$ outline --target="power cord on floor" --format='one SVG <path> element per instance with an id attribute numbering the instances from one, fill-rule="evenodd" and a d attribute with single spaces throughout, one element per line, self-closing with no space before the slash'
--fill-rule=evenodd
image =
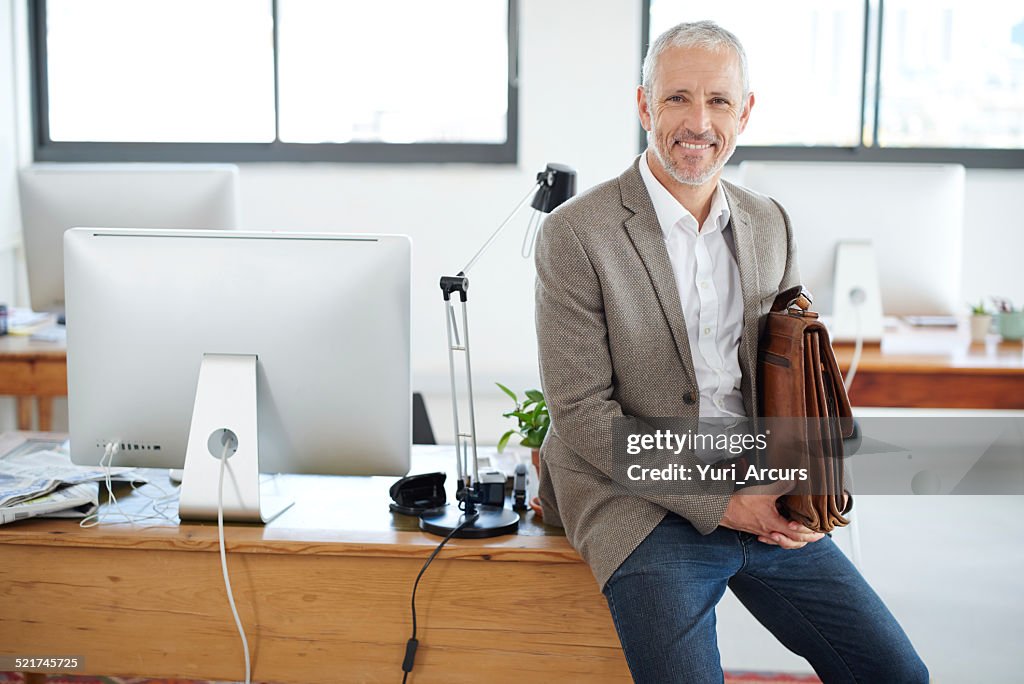
<path id="1" fill-rule="evenodd" d="M 419 644 L 417 637 L 416 592 L 421 579 L 430 564 L 448 542 L 461 530 L 468 524 L 476 520 L 479 514 L 465 515 L 462 522 L 451 531 L 438 545 L 427 559 L 418 574 L 414 584 L 411 600 L 412 626 L 412 637 L 407 641 L 406 652 L 402 667 L 404 673 L 402 683 L 406 684 L 408 676 L 414 666 L 415 655 Z"/>

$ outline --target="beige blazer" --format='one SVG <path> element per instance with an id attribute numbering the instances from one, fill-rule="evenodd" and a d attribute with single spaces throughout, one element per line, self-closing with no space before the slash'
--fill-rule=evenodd
<path id="1" fill-rule="evenodd" d="M 553 212 L 545 222 L 537 246 L 536 316 L 542 384 L 553 422 L 542 449 L 540 492 L 546 523 L 563 526 L 570 541 L 588 563 L 601 586 L 670 510 L 688 519 L 703 535 L 715 530 L 728 503 L 729 493 L 711 494 L 680 484 L 678 493 L 638 493 L 612 480 L 611 420 L 617 416 L 698 418 L 699 396 L 679 294 L 659 223 L 638 167 L 638 160 L 619 177 L 594 187 Z M 731 214 L 732 241 L 740 275 L 744 312 L 739 352 L 744 402 L 748 415 L 755 415 L 757 343 L 765 318 L 778 292 L 799 283 L 790 221 L 776 201 L 722 181 Z"/>

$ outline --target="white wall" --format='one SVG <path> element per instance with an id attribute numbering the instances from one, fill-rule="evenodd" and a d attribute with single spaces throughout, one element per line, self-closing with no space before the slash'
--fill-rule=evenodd
<path id="1" fill-rule="evenodd" d="M 976 302 L 983 298 L 990 307 L 989 296 L 996 295 L 1010 297 L 1018 308 L 1024 307 L 1024 170 L 994 170 L 976 169 L 967 171 L 965 194 L 964 248 L 962 277 L 965 302 Z"/>

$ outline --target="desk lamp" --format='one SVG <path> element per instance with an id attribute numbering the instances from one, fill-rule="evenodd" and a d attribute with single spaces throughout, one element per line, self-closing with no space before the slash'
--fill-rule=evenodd
<path id="1" fill-rule="evenodd" d="M 485 504 L 479 478 L 467 306 L 469 283 L 468 272 L 533 195 L 531 206 L 537 211 L 532 215 L 523 245 L 523 256 L 529 256 L 541 213 L 549 213 L 574 195 L 576 191 L 576 171 L 567 166 L 559 164 L 548 164 L 543 172 L 537 173 L 536 182 L 507 218 L 498 227 L 462 270 L 456 276 L 441 276 L 440 284 L 444 302 L 448 347 L 449 370 L 456 450 L 457 496 L 462 508 L 450 508 L 440 515 L 421 517 L 420 527 L 425 531 L 446 537 L 461 526 L 453 536 L 467 538 L 484 538 L 517 532 L 519 515 L 503 507 Z M 470 427 L 464 432 L 460 427 L 455 353 L 463 354 Z M 458 293 L 462 333 L 460 337 L 456 313 L 454 293 Z"/>

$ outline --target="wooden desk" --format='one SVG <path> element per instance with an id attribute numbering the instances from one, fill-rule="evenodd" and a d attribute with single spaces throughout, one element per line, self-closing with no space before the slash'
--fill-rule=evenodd
<path id="1" fill-rule="evenodd" d="M 0 527 L 0 655 L 83 655 L 86 672 L 110 675 L 188 677 L 238 681 L 244 674 L 241 646 L 227 603 L 219 562 L 216 524 L 175 524 L 151 520 L 146 528 L 111 523 L 83 531 L 74 520 L 30 520 Z M 268 526 L 231 525 L 225 529 L 232 586 L 253 654 L 253 681 L 316 683 L 399 681 L 406 640 L 411 632 L 409 601 L 414 578 L 440 538 L 419 532 L 413 519 L 389 513 L 387 491 L 394 478 L 344 478 L 289 476 L 280 478 L 282 487 L 296 494 L 297 504 Z M 417 597 L 420 647 L 411 681 L 417 684 L 474 682 L 573 681 L 629 682 L 628 670 L 605 602 L 588 568 L 557 529 L 541 526 L 527 513 L 519 535 L 487 540 L 452 540 L 425 573 Z M 413 473 L 447 465 L 447 453 L 416 452 Z M 125 507 L 139 512 L 146 501 L 138 493 L 124 498 Z M 26 437 L 12 434 L 0 436 L 1 454 Z"/>
<path id="2" fill-rule="evenodd" d="M 1024 409 L 1024 346 L 1019 342 L 999 342 L 993 335 L 987 344 L 971 344 L 965 329 L 916 329 L 902 324 L 899 329 L 885 333 L 880 344 L 865 345 L 850 393 L 853 406 L 887 407 L 995 409 Z M 846 373 L 854 350 L 853 344 L 837 344 L 833 345 L 841 368 Z"/>
<path id="3" fill-rule="evenodd" d="M 52 430 L 52 398 L 67 395 L 66 345 L 62 342 L 34 342 L 27 336 L 6 335 L 0 337 L 0 395 L 14 395 L 17 399 L 17 425 L 19 430 L 32 430 L 32 399 L 36 400 L 38 411 L 38 429 L 44 431 Z"/>

